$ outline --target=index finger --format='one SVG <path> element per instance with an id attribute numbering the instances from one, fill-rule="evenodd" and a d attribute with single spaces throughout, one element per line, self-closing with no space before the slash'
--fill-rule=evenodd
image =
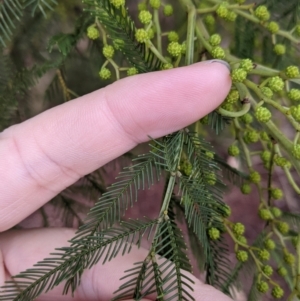
<path id="1" fill-rule="evenodd" d="M 222 64 L 217 63 L 211 64 L 207 62 L 170 70 L 139 75 L 121 80 L 107 87 L 46 111 L 39 115 L 22 123 L 9 128 L 0 134 L 0 232 L 13 226 L 40 207 L 60 192 L 83 176 L 97 169 L 103 165 L 131 149 L 139 143 L 147 141 L 149 136 L 157 138 L 180 129 L 194 122 L 210 112 L 219 105 L 226 96 L 230 88 L 231 82 L 228 69 Z"/>

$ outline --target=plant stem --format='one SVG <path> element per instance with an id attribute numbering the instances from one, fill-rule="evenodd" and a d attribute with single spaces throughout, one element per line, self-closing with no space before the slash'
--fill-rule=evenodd
<path id="1" fill-rule="evenodd" d="M 161 34 L 161 30 L 159 18 L 159 13 L 158 9 L 154 9 L 154 14 L 153 18 L 156 29 L 157 39 L 157 47 L 159 52 L 162 53 L 162 45 Z"/>
<path id="2" fill-rule="evenodd" d="M 240 111 L 234 112 L 228 111 L 222 108 L 221 107 L 217 109 L 218 113 L 219 113 L 223 116 L 232 117 L 239 117 L 244 115 L 249 111 L 251 107 L 251 103 L 245 103 Z"/>

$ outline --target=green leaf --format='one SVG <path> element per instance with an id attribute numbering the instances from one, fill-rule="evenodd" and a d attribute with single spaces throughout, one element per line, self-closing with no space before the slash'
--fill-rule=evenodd
<path id="1" fill-rule="evenodd" d="M 2 288 L 0 296 L 0 301 L 29 301 L 34 299 L 39 296 L 42 292 L 47 292 L 66 280 L 64 291 L 66 294 L 70 288 L 73 292 L 79 284 L 81 276 L 84 270 L 90 268 L 101 260 L 103 264 L 114 259 L 120 252 L 123 255 L 129 253 L 134 245 L 140 246 L 141 238 L 146 234 L 150 236 L 153 230 L 159 222 L 158 220 L 131 220 L 128 222 L 121 222 L 119 228 L 112 228 L 95 233 L 94 236 L 86 237 L 76 242 L 76 247 L 67 247 L 56 249 L 58 251 L 52 254 L 53 256 L 37 263 L 34 268 L 28 269 L 13 277 L 13 281 L 8 281 Z"/>
<path id="2" fill-rule="evenodd" d="M 32 9 L 33 10 L 31 12 L 33 17 L 38 9 L 44 16 L 45 17 L 47 16 L 46 12 L 48 11 L 46 10 L 52 10 L 54 9 L 52 8 L 58 4 L 57 1 L 53 0 L 25 0 L 24 3 L 24 7 L 31 7 Z"/>
<path id="3" fill-rule="evenodd" d="M 67 56 L 73 48 L 77 41 L 76 36 L 75 38 L 74 34 L 65 34 L 61 33 L 51 37 L 50 41 L 49 39 L 48 49 L 50 54 L 55 46 L 57 47 L 59 52 L 61 52 L 63 56 Z"/>
<path id="4" fill-rule="evenodd" d="M 145 43 L 138 43 L 135 38 L 136 26 L 129 16 L 127 11 L 124 7 L 117 8 L 111 4 L 110 0 L 84 0 L 84 2 L 87 6 L 86 11 L 90 13 L 95 17 L 103 24 L 111 39 L 120 41 L 118 49 L 119 48 L 132 66 L 136 67 L 140 73 L 148 72 L 152 71 L 159 70 L 162 64 L 152 52 L 147 53 Z"/>

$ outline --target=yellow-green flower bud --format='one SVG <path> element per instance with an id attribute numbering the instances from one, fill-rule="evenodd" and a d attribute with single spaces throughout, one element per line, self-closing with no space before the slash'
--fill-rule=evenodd
<path id="1" fill-rule="evenodd" d="M 178 36 L 177 32 L 173 31 L 170 31 L 168 34 L 168 38 L 169 42 L 178 42 L 179 40 L 179 34 Z"/>
<path id="2" fill-rule="evenodd" d="M 92 25 L 88 27 L 87 30 L 87 34 L 88 38 L 92 40 L 97 40 L 95 39 L 99 38 L 100 34 L 98 29 L 93 25 Z"/>
<path id="3" fill-rule="evenodd" d="M 169 16 L 173 15 L 173 6 L 170 4 L 168 4 L 164 6 L 164 8 L 163 12 L 165 16 Z"/>
<path id="4" fill-rule="evenodd" d="M 119 6 L 124 6 L 125 4 L 125 0 L 109 0 L 111 4 L 117 8 L 121 7 Z"/>
<path id="5" fill-rule="evenodd" d="M 265 249 L 262 249 L 258 251 L 258 256 L 260 260 L 264 261 L 268 261 L 270 258 L 270 253 L 269 251 Z"/>
<path id="6" fill-rule="evenodd" d="M 267 29 L 273 34 L 276 34 L 279 30 L 280 28 L 278 23 L 274 21 L 272 21 L 267 25 Z"/>
<path id="7" fill-rule="evenodd" d="M 177 42 L 172 42 L 168 45 L 167 49 L 168 53 L 172 56 L 175 57 L 179 57 L 177 56 L 181 55 L 182 48 L 181 44 L 180 44 Z"/>
<path id="8" fill-rule="evenodd" d="M 298 89 L 293 89 L 295 88 L 291 89 L 288 93 L 288 97 L 292 100 L 295 101 L 299 101 L 300 99 L 300 90 Z"/>
<path id="9" fill-rule="evenodd" d="M 219 46 L 214 46 L 216 47 L 213 47 L 211 51 L 211 56 L 212 54 L 213 58 L 220 59 L 224 59 L 225 57 L 225 52 L 223 48 Z"/>
<path id="10" fill-rule="evenodd" d="M 284 86 L 284 81 L 278 76 L 274 76 L 269 79 L 268 83 L 267 83 L 269 88 L 274 92 L 278 92 L 283 90 Z"/>
<path id="11" fill-rule="evenodd" d="M 142 10 L 142 12 L 141 10 L 138 16 L 139 19 L 142 24 L 149 24 L 151 22 L 152 18 L 152 13 L 151 15 L 150 11 L 146 10 Z"/>
<path id="12" fill-rule="evenodd" d="M 295 78 L 299 76 L 300 75 L 299 70 L 300 69 L 296 66 L 292 65 L 293 66 L 288 66 L 285 71 L 286 76 L 289 78 Z"/>
<path id="13" fill-rule="evenodd" d="M 262 21 L 266 21 L 269 20 L 270 16 L 270 12 L 268 10 L 266 6 L 262 5 L 258 6 L 255 10 L 254 13 L 257 18 Z"/>
<path id="14" fill-rule="evenodd" d="M 150 0 L 149 3 L 151 7 L 155 9 L 159 9 L 161 5 L 161 1 L 159 0 Z"/>
<path id="15" fill-rule="evenodd" d="M 110 78 L 111 76 L 111 71 L 109 69 L 105 68 L 101 68 L 100 72 L 99 73 L 100 78 L 105 80 Z"/>
<path id="16" fill-rule="evenodd" d="M 283 297 L 284 293 L 283 289 L 280 286 L 276 285 L 277 286 L 273 286 L 275 287 L 273 288 L 271 293 L 272 295 L 275 299 L 279 299 Z"/>
<path id="17" fill-rule="evenodd" d="M 147 31 L 145 29 L 141 28 L 139 29 L 137 29 L 135 35 L 136 40 L 140 43 L 144 43 L 149 40 L 149 36 Z"/>
<path id="18" fill-rule="evenodd" d="M 285 45 L 281 44 L 276 44 L 273 49 L 273 52 L 274 50 L 275 54 L 280 55 L 284 55 L 286 51 L 286 49 Z"/>
<path id="19" fill-rule="evenodd" d="M 236 252 L 236 257 L 238 261 L 242 262 L 246 262 L 248 259 L 248 255 L 247 251 L 241 250 L 240 250 Z"/>

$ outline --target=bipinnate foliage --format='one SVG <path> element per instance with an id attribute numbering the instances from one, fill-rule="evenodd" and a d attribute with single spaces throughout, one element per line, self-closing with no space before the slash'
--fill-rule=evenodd
<path id="1" fill-rule="evenodd" d="M 53 0 L 35 1 L 4 0 L 0 5 L 0 42 L 2 46 L 0 60 L 0 129 L 30 117 L 25 103 L 30 97 L 30 89 L 36 87 L 39 80 L 45 76 L 51 79 L 44 93 L 48 106 L 68 101 L 101 87 L 104 80 L 119 80 L 125 76 L 174 68 L 213 58 L 226 60 L 231 67 L 232 87 L 227 97 L 220 107 L 191 126 L 156 140 L 150 139 L 149 152 L 134 157 L 129 166 L 124 168 L 114 183 L 105 189 L 100 174 L 86 175 L 80 188 L 101 194 L 100 199 L 93 206 L 67 247 L 59 246 L 51 255 L 7 282 L 0 291 L 0 301 L 29 301 L 63 283 L 63 294 L 74 293 L 80 283 L 83 272 L 97 264 L 103 264 L 142 246 L 143 240 L 148 240 L 149 249 L 145 258 L 126 271 L 117 286 L 113 300 L 135 299 L 139 300 L 155 293 L 158 300 L 193 300 L 193 271 L 188 250 L 190 248 L 206 281 L 228 295 L 232 295 L 232 288 L 248 289 L 248 301 L 261 300 L 270 287 L 271 298 L 280 299 L 284 293 L 279 286 L 285 281 L 289 289 L 286 295 L 291 300 L 299 294 L 300 284 L 297 276 L 300 258 L 300 215 L 296 212 L 289 212 L 277 202 L 284 197 L 284 192 L 276 186 L 274 172 L 284 175 L 293 191 L 299 195 L 300 151 L 299 137 L 300 125 L 300 79 L 298 46 L 300 42 L 299 3 L 295 0 L 284 3 L 278 0 L 263 1 L 258 4 L 237 0 L 187 0 L 171 3 L 152 0 L 139 3 L 137 17 L 128 9 L 124 0 L 84 0 L 83 4 L 77 3 L 71 14 L 70 3 L 58 4 Z M 255 209 L 264 228 L 252 243 L 247 240 L 243 223 L 230 221 L 231 208 L 223 202 L 226 178 L 226 184 L 236 184 L 246 196 L 256 187 L 259 206 Z M 127 219 L 127 210 L 141 202 L 140 192 L 163 181 L 165 186 L 161 207 L 155 218 Z M 227 153 L 236 159 L 237 166 L 233 167 L 214 151 L 205 138 L 208 133 L 223 144 L 222 135 L 231 140 Z M 68 30 L 60 30 L 58 26 L 46 33 L 44 41 L 38 38 L 46 27 L 51 27 L 59 18 L 67 20 Z M 69 210 L 72 198 L 61 193 L 57 199 L 77 219 L 76 212 Z M 30 45 L 27 56 L 33 59 L 29 69 L 19 56 L 25 45 Z M 227 245 L 228 240 L 232 242 L 237 261 L 235 265 L 230 261 L 230 251 Z M 28 24 L 30 39 L 24 39 L 20 27 Z M 278 121 L 280 117 L 289 129 L 288 135 L 283 132 Z M 231 43 L 228 49 L 223 48 L 222 36 Z M 279 281 L 272 273 L 272 267 L 283 278 Z M 243 276 L 250 281 L 243 285 Z M 254 166 L 259 159 L 262 166 Z"/>

